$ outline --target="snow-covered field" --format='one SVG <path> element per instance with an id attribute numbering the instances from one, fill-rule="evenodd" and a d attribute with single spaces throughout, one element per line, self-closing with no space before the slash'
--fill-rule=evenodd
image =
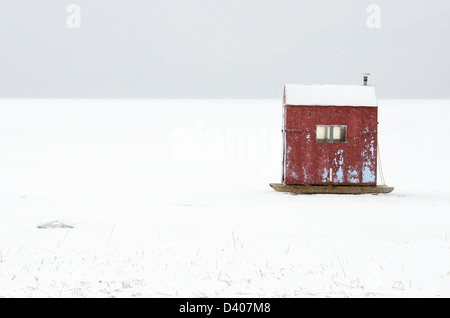
<path id="1" fill-rule="evenodd" d="M 0 100 L 0 297 L 252 297 L 371 297 L 450 296 L 450 181 L 448 136 L 449 100 L 379 100 L 379 140 L 386 183 L 397 188 L 389 195 L 340 196 L 336 195 L 291 195 L 274 192 L 267 184 L 280 181 L 281 137 L 281 100 Z M 59 219 L 75 223 L 75 229 L 37 229 L 38 224 Z"/>

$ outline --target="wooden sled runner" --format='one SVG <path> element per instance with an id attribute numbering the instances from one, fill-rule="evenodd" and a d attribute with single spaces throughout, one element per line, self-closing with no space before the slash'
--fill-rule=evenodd
<path id="1" fill-rule="evenodd" d="M 351 194 L 355 195 L 360 194 L 382 194 L 391 193 L 394 189 L 394 187 L 382 186 L 383 185 L 371 186 L 356 186 L 334 185 L 288 185 L 280 183 L 273 183 L 269 185 L 274 189 L 279 192 L 285 192 L 295 194 Z"/>

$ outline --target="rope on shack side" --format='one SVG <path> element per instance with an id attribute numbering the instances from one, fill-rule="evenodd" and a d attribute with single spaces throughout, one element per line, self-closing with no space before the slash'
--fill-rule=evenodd
<path id="1" fill-rule="evenodd" d="M 380 151 L 379 142 L 377 144 L 377 158 L 378 164 L 377 164 L 380 177 L 381 177 L 381 181 L 383 186 L 386 186 L 383 170 L 381 160 L 381 155 Z"/>

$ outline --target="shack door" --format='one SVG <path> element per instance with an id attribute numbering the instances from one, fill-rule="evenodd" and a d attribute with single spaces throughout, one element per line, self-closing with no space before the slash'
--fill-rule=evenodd
<path id="1" fill-rule="evenodd" d="M 319 172 L 322 166 L 328 166 L 330 161 L 328 147 L 325 143 L 319 148 L 316 143 L 315 130 L 317 117 L 317 113 L 315 107 L 305 106 L 291 106 L 287 105 L 284 111 L 284 121 L 283 138 L 284 136 L 283 181 L 287 184 L 324 184 L 323 179 L 323 175 Z M 325 122 L 329 122 L 330 114 L 328 114 L 328 118 L 324 118 Z M 325 183 L 328 183 L 328 174 L 325 178 Z"/>

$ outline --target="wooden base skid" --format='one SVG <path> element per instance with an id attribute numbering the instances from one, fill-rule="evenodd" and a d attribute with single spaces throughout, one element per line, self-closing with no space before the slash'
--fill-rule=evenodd
<path id="1" fill-rule="evenodd" d="M 378 185 L 376 186 L 364 186 L 326 185 L 289 185 L 278 183 L 273 183 L 269 185 L 274 189 L 279 192 L 284 192 L 296 194 L 355 194 L 384 194 L 392 192 L 395 189 L 392 187 Z"/>

